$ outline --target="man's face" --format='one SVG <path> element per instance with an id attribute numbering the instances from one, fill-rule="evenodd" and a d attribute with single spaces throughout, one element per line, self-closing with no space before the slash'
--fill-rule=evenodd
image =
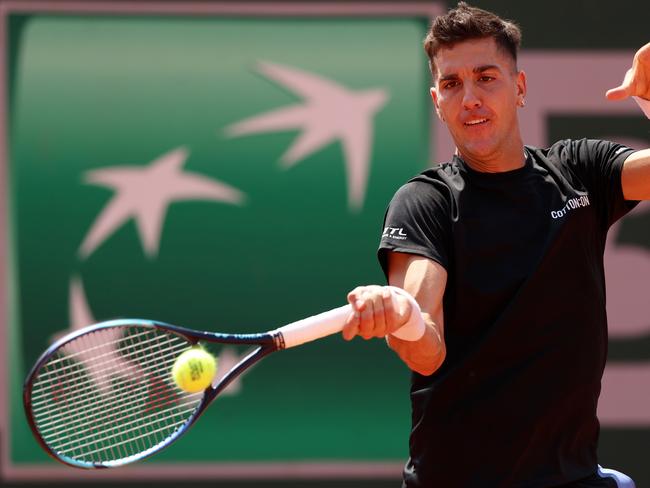
<path id="1" fill-rule="evenodd" d="M 463 156 L 475 160 L 484 161 L 497 160 L 521 145 L 517 114 L 517 106 L 522 106 L 526 88 L 526 81 L 524 72 L 515 73 L 514 61 L 506 54 L 497 48 L 496 42 L 491 38 L 464 41 L 449 48 L 443 48 L 435 55 L 436 75 L 435 85 L 430 91 L 439 116 L 446 123 L 458 149 Z"/>

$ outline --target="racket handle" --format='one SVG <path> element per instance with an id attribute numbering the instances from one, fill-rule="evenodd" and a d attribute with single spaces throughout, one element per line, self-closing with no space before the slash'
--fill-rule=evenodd
<path id="1" fill-rule="evenodd" d="M 352 308 L 350 304 L 321 313 L 286 325 L 272 332 L 280 333 L 284 340 L 284 348 L 290 348 L 334 334 L 341 332 L 348 317 L 352 312 Z M 391 286 L 393 306 L 398 307 L 395 294 L 398 294 L 408 299 L 411 305 L 411 314 L 408 321 L 399 329 L 392 334 L 400 339 L 412 341 L 418 340 L 424 334 L 425 326 L 421 314 L 421 310 L 416 300 L 407 292 L 399 288 Z"/>

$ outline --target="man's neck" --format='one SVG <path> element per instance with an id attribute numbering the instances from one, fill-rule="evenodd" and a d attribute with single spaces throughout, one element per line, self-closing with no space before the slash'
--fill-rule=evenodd
<path id="1" fill-rule="evenodd" d="M 520 144 L 507 151 L 503 151 L 496 155 L 486 158 L 476 158 L 468 154 L 464 154 L 457 149 L 456 152 L 470 168 L 476 171 L 488 173 L 495 173 L 515 170 L 521 168 L 525 165 L 526 157 L 523 144 Z"/>

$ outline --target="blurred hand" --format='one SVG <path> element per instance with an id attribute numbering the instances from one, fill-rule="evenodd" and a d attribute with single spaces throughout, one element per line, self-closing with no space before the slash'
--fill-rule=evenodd
<path id="1" fill-rule="evenodd" d="M 650 101 L 650 43 L 645 45 L 635 54 L 632 67 L 627 72 L 621 85 L 606 92 L 607 99 L 612 100 L 622 100 L 632 96 L 639 97 Z"/>
<path id="2" fill-rule="evenodd" d="M 349 293 L 347 298 L 353 310 L 344 327 L 342 333 L 345 340 L 350 340 L 359 335 L 365 339 L 370 339 L 374 337 L 383 337 L 395 331 L 405 324 L 411 315 L 411 305 L 407 298 L 397 294 L 393 294 L 388 287 L 373 285 L 357 287 Z"/>

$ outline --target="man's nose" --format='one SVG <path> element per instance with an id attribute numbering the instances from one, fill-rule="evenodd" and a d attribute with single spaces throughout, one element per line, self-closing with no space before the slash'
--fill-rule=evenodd
<path id="1" fill-rule="evenodd" d="M 463 99 L 463 107 L 468 110 L 479 108 L 482 104 L 481 100 L 477 92 L 473 86 L 466 84 L 464 88 Z"/>

